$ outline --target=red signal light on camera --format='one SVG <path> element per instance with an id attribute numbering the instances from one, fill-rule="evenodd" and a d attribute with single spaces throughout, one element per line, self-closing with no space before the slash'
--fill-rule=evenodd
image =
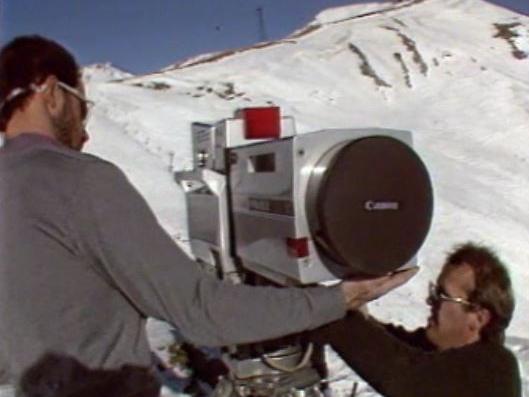
<path id="1" fill-rule="evenodd" d="M 280 107 L 257 107 L 255 108 L 247 108 L 239 109 L 236 113 L 236 117 L 244 119 L 245 129 L 245 139 L 276 139 L 281 137 L 281 126 Z"/>
<path id="2" fill-rule="evenodd" d="M 286 241 L 289 255 L 297 258 L 301 258 L 309 256 L 308 238 L 305 237 L 301 238 L 287 238 Z"/>

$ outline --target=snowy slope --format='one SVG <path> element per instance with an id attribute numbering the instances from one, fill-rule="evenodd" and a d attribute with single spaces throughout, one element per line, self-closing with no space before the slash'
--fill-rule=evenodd
<path id="1" fill-rule="evenodd" d="M 90 130 L 93 138 L 87 149 L 119 164 L 150 202 L 162 223 L 172 235 L 186 237 L 183 196 L 171 178 L 170 171 L 191 165 L 189 124 L 194 121 L 212 122 L 230 116 L 236 108 L 272 104 L 280 105 L 284 114 L 295 116 L 299 133 L 334 127 L 384 127 L 410 130 L 414 133 L 415 147 L 426 163 L 433 178 L 435 191 L 435 211 L 433 227 L 419 257 L 423 270 L 411 284 L 374 304 L 372 310 L 377 316 L 413 327 L 423 323 L 426 315 L 424 300 L 427 281 L 436 275 L 442 259 L 454 243 L 470 240 L 480 241 L 493 246 L 510 266 L 517 293 L 517 307 L 509 335 L 518 338 L 529 338 L 529 296 L 524 288 L 529 281 L 529 229 L 529 182 L 529 18 L 479 0 L 407 0 L 396 3 L 378 3 L 329 9 L 319 14 L 311 24 L 282 41 L 259 44 L 253 47 L 201 56 L 146 76 L 132 76 L 116 81 L 100 78 L 88 80 L 89 94 L 97 103 Z M 526 345 L 516 338 L 519 354 L 527 356 Z"/>
<path id="2" fill-rule="evenodd" d="M 118 68 L 114 66 L 110 63 L 102 63 L 98 64 L 93 64 L 88 66 L 84 68 L 83 74 L 83 78 L 85 82 L 89 83 L 102 82 L 107 82 L 122 79 L 129 78 L 133 76 L 131 73 L 125 71 Z"/>

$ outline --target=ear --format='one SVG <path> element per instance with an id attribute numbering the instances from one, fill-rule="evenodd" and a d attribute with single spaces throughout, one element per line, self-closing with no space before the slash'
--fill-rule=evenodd
<path id="1" fill-rule="evenodd" d="M 59 86 L 57 77 L 53 75 L 49 75 L 41 84 L 41 86 L 45 86 L 46 88 L 43 93 L 42 92 L 45 106 L 48 112 L 52 116 L 56 116 L 62 113 L 63 108 L 66 100 L 65 95 L 63 91 Z"/>

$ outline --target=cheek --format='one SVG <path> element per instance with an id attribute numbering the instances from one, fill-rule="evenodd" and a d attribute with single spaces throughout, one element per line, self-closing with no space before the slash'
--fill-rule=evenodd
<path id="1" fill-rule="evenodd" d="M 461 307 L 451 304 L 443 304 L 439 311 L 439 322 L 442 323 L 445 328 L 453 328 L 460 329 L 465 322 L 466 316 Z"/>
<path id="2" fill-rule="evenodd" d="M 80 108 L 78 102 L 75 98 L 71 98 L 68 102 L 65 107 L 66 113 L 68 120 L 69 123 L 73 125 L 78 123 L 81 121 Z"/>
<path id="3" fill-rule="evenodd" d="M 70 102 L 67 102 L 64 108 L 64 112 L 61 115 L 62 123 L 70 130 L 74 129 L 76 125 L 77 115 L 75 110 Z"/>
<path id="4" fill-rule="evenodd" d="M 438 308 L 437 315 L 438 321 L 440 324 L 444 324 L 447 323 L 447 319 L 449 322 L 450 318 L 450 313 L 447 309 L 445 304 L 443 304 Z"/>

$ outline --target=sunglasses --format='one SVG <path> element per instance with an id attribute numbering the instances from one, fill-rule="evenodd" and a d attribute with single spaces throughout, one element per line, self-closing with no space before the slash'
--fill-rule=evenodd
<path id="1" fill-rule="evenodd" d="M 474 309 L 480 306 L 468 300 L 460 297 L 452 297 L 445 291 L 443 287 L 435 283 L 431 282 L 429 284 L 429 293 L 428 300 L 432 303 L 439 303 L 444 301 L 457 303 L 470 309 Z"/>

